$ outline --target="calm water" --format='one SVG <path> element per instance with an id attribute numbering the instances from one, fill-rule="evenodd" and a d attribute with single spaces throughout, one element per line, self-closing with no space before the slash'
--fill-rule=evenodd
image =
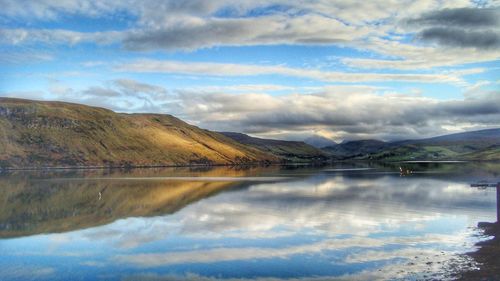
<path id="1" fill-rule="evenodd" d="M 405 168 L 413 170 L 412 175 L 400 176 L 398 165 L 361 164 L 357 163 L 320 168 L 281 168 L 149 169 L 126 171 L 69 171 L 4 173 L 0 175 L 0 280 L 244 280 L 248 279 L 271 280 L 352 280 L 449 278 L 458 268 L 473 268 L 478 265 L 463 253 L 475 250 L 474 243 L 487 237 L 478 236 L 476 226 L 480 221 L 496 222 L 496 194 L 494 188 L 483 189 L 471 188 L 469 184 L 478 180 L 499 181 L 500 164 L 447 163 L 443 164 L 401 164 Z"/>

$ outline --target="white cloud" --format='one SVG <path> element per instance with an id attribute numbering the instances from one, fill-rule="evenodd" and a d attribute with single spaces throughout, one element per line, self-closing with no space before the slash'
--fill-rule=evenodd
<path id="1" fill-rule="evenodd" d="M 372 38 L 360 47 L 357 48 L 370 50 L 376 53 L 384 55 L 392 59 L 351 58 L 346 56 L 340 60 L 346 65 L 359 68 L 376 69 L 399 69 L 404 70 L 427 69 L 438 67 L 447 67 L 471 63 L 476 63 L 497 60 L 500 56 L 500 50 L 493 49 L 489 50 L 480 50 L 472 48 L 443 48 L 434 46 L 413 44 L 378 38 Z"/>
<path id="2" fill-rule="evenodd" d="M 33 1 L 13 1 L 3 0 L 0 14 L 12 20 L 36 21 L 43 20 L 56 21 L 65 17 L 78 15 L 94 19 L 109 18 L 124 12 L 128 28 L 123 29 L 81 32 L 61 27 L 54 29 L 18 28 L 11 29 L 7 28 L 0 29 L 1 43 L 17 45 L 41 42 L 48 44 L 75 44 L 93 42 L 100 44 L 120 43 L 129 50 L 192 50 L 222 46 L 245 46 L 286 44 L 291 45 L 335 45 L 360 49 L 378 57 L 345 57 L 340 61 L 350 67 L 374 69 L 399 69 L 403 70 L 426 69 L 497 60 L 500 56 L 498 48 L 481 49 L 466 45 L 458 47 L 439 45 L 420 40 L 422 36 L 416 36 L 428 26 L 428 18 L 443 13 L 449 16 L 450 11 L 465 11 L 469 14 L 483 14 L 485 9 L 470 1 L 440 1 L 436 0 L 422 1 L 347 1 L 343 0 L 295 2 L 280 0 L 236 1 L 220 0 L 207 2 L 198 0 L 178 1 L 141 1 L 135 0 L 105 1 L 78 1 L 74 0 L 60 1 L 49 0 Z M 447 42 L 451 40 L 475 44 L 473 36 L 446 36 Z M 419 81 L 411 74 L 406 77 L 385 76 L 388 80 Z M 481 4 L 490 10 L 498 11 L 498 3 L 492 1 Z M 320 80 L 348 79 L 337 73 Z M 493 26 L 494 32 L 498 36 L 498 27 Z M 364 81 L 362 75 L 354 78 Z M 412 20 L 420 24 L 407 24 Z"/>
<path id="3" fill-rule="evenodd" d="M 192 75 L 233 76 L 279 75 L 297 77 L 329 82 L 342 82 L 359 83 L 371 81 L 403 81 L 433 83 L 458 83 L 462 82 L 461 76 L 452 72 L 439 74 L 411 74 L 405 73 L 401 74 L 397 73 L 356 73 L 325 71 L 314 69 L 295 68 L 276 65 L 261 65 L 241 64 L 219 63 L 195 62 L 168 61 L 154 60 L 141 60 L 136 62 L 125 63 L 117 66 L 115 70 L 127 72 L 156 73 L 168 73 Z"/>
<path id="4" fill-rule="evenodd" d="M 299 133 L 310 134 L 314 131 L 330 132 L 332 137 L 338 140 L 349 138 L 403 139 L 428 137 L 443 134 L 446 130 L 446 126 L 453 125 L 457 131 L 467 129 L 490 127 L 498 126 L 500 115 L 500 94 L 496 92 L 477 93 L 458 100 L 439 100 L 427 97 L 408 95 L 382 94 L 375 90 L 354 88 L 348 93 L 344 90 L 336 91 L 335 87 L 331 87 L 322 92 L 307 94 L 292 94 L 281 96 L 273 96 L 266 94 L 241 94 L 237 95 L 221 93 L 188 92 L 178 91 L 179 102 L 170 110 L 185 119 L 207 128 L 223 131 L 240 131 L 242 127 L 247 133 L 262 134 L 279 134 L 286 138 L 288 134 L 295 134 Z"/>
<path id="5" fill-rule="evenodd" d="M 62 29 L 32 29 L 18 28 L 14 29 L 0 28 L 0 44 L 17 45 L 37 43 L 51 44 L 54 45 L 60 44 L 75 45 L 75 44 L 92 42 L 99 44 L 110 44 L 118 41 L 124 35 L 118 31 L 94 32 L 81 32 Z"/>

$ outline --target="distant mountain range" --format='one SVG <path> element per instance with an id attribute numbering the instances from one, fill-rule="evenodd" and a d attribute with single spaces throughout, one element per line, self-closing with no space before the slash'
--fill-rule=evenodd
<path id="1" fill-rule="evenodd" d="M 84 167 L 117 167 L 258 164 L 300 162 L 327 162 L 331 160 L 379 160 L 390 161 L 413 160 L 500 160 L 500 129 L 494 129 L 448 135 L 426 139 L 391 142 L 385 142 L 378 140 L 364 140 L 344 142 L 339 144 L 324 139 L 314 138 L 308 140 L 312 145 L 302 142 L 265 139 L 252 137 L 241 133 L 227 132 L 218 133 L 198 128 L 170 115 L 154 114 L 124 114 L 101 108 L 69 103 L 37 101 L 7 98 L 0 98 L 0 168 Z M 327 143 L 331 144 L 321 149 L 317 148 Z"/>
<path id="2" fill-rule="evenodd" d="M 408 140 L 392 142 L 385 142 L 377 140 L 367 140 L 351 141 L 323 148 L 323 150 L 327 152 L 335 159 L 366 159 L 391 161 L 412 160 L 500 160 L 500 128 L 496 129 L 491 129 L 453 134 L 424 139 L 414 140 Z"/>
<path id="3" fill-rule="evenodd" d="M 305 139 L 304 140 L 305 143 L 315 147 L 318 148 L 322 148 L 330 146 L 333 146 L 337 144 L 333 141 L 327 138 L 321 136 L 315 135 L 316 136 L 312 136 Z"/>
<path id="4" fill-rule="evenodd" d="M 286 161 L 293 162 L 325 161 L 329 158 L 327 153 L 313 146 L 309 145 L 304 142 L 294 141 L 290 141 L 267 139 L 252 137 L 245 134 L 232 132 L 222 132 L 220 133 L 238 142 L 264 151 L 281 157 Z"/>

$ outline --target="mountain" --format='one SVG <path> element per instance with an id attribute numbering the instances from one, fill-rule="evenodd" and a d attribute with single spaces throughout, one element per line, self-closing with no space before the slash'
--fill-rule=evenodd
<path id="1" fill-rule="evenodd" d="M 399 143 L 407 143 L 405 142 L 414 143 L 424 143 L 428 145 L 432 144 L 437 145 L 443 144 L 447 145 L 452 143 L 459 144 L 467 143 L 468 144 L 473 144 L 482 146 L 487 145 L 485 146 L 491 145 L 498 144 L 500 139 L 500 127 L 495 129 L 488 129 L 476 131 L 465 132 L 446 135 L 424 139 L 416 140 L 403 141 Z"/>
<path id="2" fill-rule="evenodd" d="M 336 158 L 347 158 L 362 157 L 368 154 L 376 152 L 385 147 L 388 143 L 382 141 L 376 140 L 359 140 L 355 141 L 350 141 L 339 144 L 332 146 L 324 147 L 323 150 L 327 152 Z"/>
<path id="3" fill-rule="evenodd" d="M 290 141 L 267 139 L 252 137 L 245 134 L 232 132 L 222 132 L 220 133 L 242 144 L 250 146 L 267 152 L 283 158 L 289 161 L 301 162 L 320 161 L 324 161 L 328 159 L 327 154 L 321 150 L 314 147 L 303 142 L 295 141 Z"/>
<path id="4" fill-rule="evenodd" d="M 324 148 L 323 150 L 331 154 L 334 159 L 366 159 L 395 161 L 406 160 L 500 160 L 500 128 L 496 129 L 491 129 L 453 134 L 418 140 L 408 140 L 393 142 L 386 142 L 374 140 L 352 141 Z"/>
<path id="5" fill-rule="evenodd" d="M 221 134 L 198 128 L 170 115 L 152 114 L 124 114 L 101 108 L 62 102 L 51 102 L 4 98 L 0 98 L 0 168 L 53 167 L 98 166 L 151 166 L 207 164 L 231 164 L 280 162 L 279 158 L 263 151 L 239 143 Z"/>
<path id="6" fill-rule="evenodd" d="M 337 144 L 333 141 L 327 138 L 321 136 L 315 135 L 304 139 L 304 141 L 305 143 L 317 148 L 321 148 L 320 149 L 325 147 L 332 146 L 336 145 Z"/>

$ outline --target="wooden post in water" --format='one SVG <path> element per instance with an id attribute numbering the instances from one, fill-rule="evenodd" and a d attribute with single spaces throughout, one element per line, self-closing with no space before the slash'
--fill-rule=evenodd
<path id="1" fill-rule="evenodd" d="M 497 223 L 500 223 L 500 182 L 498 182 L 496 186 L 496 200 L 497 216 Z"/>

